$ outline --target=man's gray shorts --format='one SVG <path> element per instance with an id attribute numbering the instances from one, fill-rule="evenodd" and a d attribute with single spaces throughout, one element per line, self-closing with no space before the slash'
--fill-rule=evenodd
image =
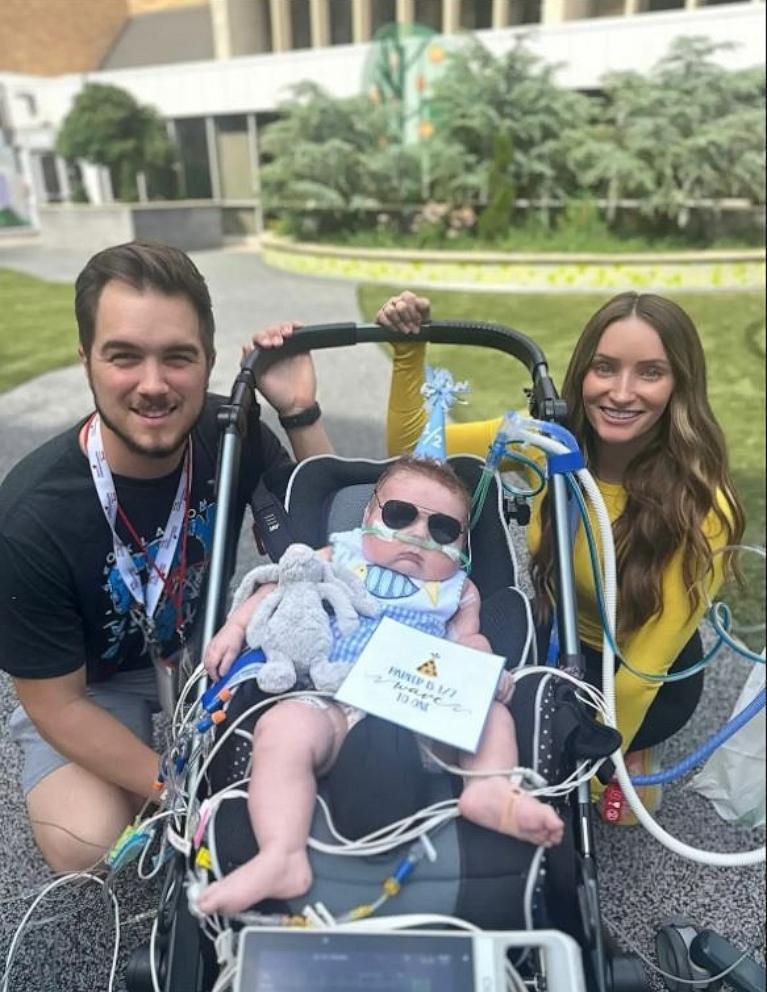
<path id="1" fill-rule="evenodd" d="M 107 682 L 87 686 L 87 692 L 92 701 L 110 713 L 147 744 L 152 747 L 152 714 L 160 710 L 155 672 L 153 668 L 119 673 Z M 22 707 L 18 705 L 10 716 L 9 727 L 11 736 L 23 749 L 22 789 L 25 795 L 46 776 L 58 768 L 69 763 L 69 759 L 60 754 L 42 738 Z M 83 727 L 83 734 L 87 736 L 87 727 Z"/>

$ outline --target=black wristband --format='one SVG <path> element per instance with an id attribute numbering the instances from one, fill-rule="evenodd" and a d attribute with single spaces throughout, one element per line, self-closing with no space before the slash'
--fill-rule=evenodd
<path id="1" fill-rule="evenodd" d="M 321 410 L 319 405 L 316 401 L 313 405 L 294 414 L 285 416 L 279 415 L 279 422 L 284 429 L 289 430 L 311 426 L 318 421 L 321 415 Z"/>

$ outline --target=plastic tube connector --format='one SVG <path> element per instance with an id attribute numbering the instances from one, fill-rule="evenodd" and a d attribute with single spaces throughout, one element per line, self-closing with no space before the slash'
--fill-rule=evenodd
<path id="1" fill-rule="evenodd" d="M 196 728 L 199 733 L 204 733 L 211 729 L 215 725 L 217 725 L 225 721 L 227 717 L 225 711 L 218 709 L 197 723 Z"/>
<path id="2" fill-rule="evenodd" d="M 415 869 L 416 861 L 413 857 L 409 856 L 398 865 L 392 877 L 397 882 L 401 885 L 406 882 L 414 870 Z"/>

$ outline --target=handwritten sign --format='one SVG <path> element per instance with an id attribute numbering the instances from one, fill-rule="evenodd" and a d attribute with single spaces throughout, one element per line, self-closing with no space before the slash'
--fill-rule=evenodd
<path id="1" fill-rule="evenodd" d="M 433 739 L 472 753 L 476 752 L 485 722 L 504 663 L 503 657 L 472 649 L 422 632 L 385 616 L 336 694 L 336 699 Z"/>

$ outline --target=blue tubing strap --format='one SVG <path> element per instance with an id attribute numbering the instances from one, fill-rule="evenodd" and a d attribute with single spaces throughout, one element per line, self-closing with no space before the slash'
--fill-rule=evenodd
<path id="1" fill-rule="evenodd" d="M 682 776 L 708 757 L 754 717 L 760 710 L 764 708 L 767 697 L 767 690 L 763 687 L 752 701 L 737 714 L 696 751 L 671 768 L 648 775 L 631 777 L 631 782 L 636 786 L 646 786 L 662 784 L 672 781 Z"/>

